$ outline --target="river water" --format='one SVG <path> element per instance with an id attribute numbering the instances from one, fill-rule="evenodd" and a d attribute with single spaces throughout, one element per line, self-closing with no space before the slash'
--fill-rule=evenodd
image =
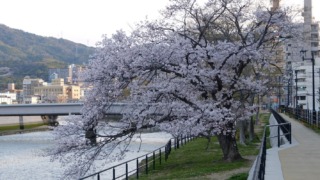
<path id="1" fill-rule="evenodd" d="M 62 173 L 64 169 L 58 161 L 50 162 L 50 157 L 41 156 L 44 149 L 52 146 L 53 136 L 49 130 L 45 132 L 37 132 L 31 133 L 0 136 L 0 179 L 7 180 L 11 179 L 18 180 L 27 180 L 31 179 L 36 180 L 44 179 L 48 180 L 53 179 L 64 179 Z M 143 142 L 140 151 L 137 151 L 140 145 L 139 142 L 132 142 L 133 151 L 128 153 L 123 161 L 125 161 L 143 155 L 156 149 L 164 145 L 171 137 L 170 135 L 162 132 L 156 132 L 154 133 L 146 133 L 142 135 Z M 114 163 L 112 164 L 106 165 L 106 168 L 111 166 L 118 163 Z M 106 177 L 111 175 L 105 174 Z"/>

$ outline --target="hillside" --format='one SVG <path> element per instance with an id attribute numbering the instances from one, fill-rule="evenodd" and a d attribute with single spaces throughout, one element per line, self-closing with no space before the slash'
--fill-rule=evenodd
<path id="1" fill-rule="evenodd" d="M 49 37 L 44 37 L 29 33 L 19 30 L 10 28 L 4 25 L 0 24 L 0 67 L 6 67 L 10 68 L 11 74 L 9 77 L 0 77 L 0 90 L 6 88 L 8 82 L 15 82 L 19 88 L 22 82 L 23 77 L 27 76 L 41 78 L 47 81 L 48 75 L 48 68 L 66 68 L 70 64 L 82 64 L 88 61 L 89 57 L 94 51 L 94 47 L 88 47 L 82 44 L 72 42 L 68 40 Z"/>

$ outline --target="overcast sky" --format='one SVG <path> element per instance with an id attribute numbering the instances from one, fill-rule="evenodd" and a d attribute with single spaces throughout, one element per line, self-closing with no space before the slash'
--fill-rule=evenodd
<path id="1" fill-rule="evenodd" d="M 145 19 L 146 15 L 150 19 L 155 18 L 159 16 L 158 11 L 164 8 L 169 0 L 5 0 L 1 2 L 0 11 L 0 24 L 4 24 L 12 28 L 20 29 L 32 33 L 43 36 L 49 36 L 66 39 L 88 45 L 93 46 L 102 39 L 103 34 L 111 35 L 118 29 L 129 31 L 130 27 L 134 26 L 135 22 Z M 316 16 L 316 20 L 320 21 L 320 0 L 313 0 L 314 16 Z M 285 0 L 291 3 L 303 5 L 303 0 Z"/>

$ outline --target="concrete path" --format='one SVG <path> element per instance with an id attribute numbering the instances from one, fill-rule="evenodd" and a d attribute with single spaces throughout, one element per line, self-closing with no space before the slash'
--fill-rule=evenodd
<path id="1" fill-rule="evenodd" d="M 281 114 L 285 119 L 292 123 L 292 127 L 293 137 L 297 143 L 296 145 L 287 148 L 283 148 L 279 149 L 279 157 L 281 165 L 283 177 L 284 180 L 313 180 L 320 179 L 320 135 L 307 128 L 297 121 L 292 119 L 285 115 Z"/>

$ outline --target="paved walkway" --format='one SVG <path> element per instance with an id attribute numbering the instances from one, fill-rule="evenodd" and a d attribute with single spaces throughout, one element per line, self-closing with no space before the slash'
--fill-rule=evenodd
<path id="1" fill-rule="evenodd" d="M 302 125 L 299 121 L 294 120 L 283 114 L 281 114 L 284 118 L 292 123 L 292 128 L 293 136 L 294 140 L 292 145 L 285 147 L 279 149 L 278 153 L 281 165 L 282 172 L 284 180 L 313 180 L 320 179 L 320 135 L 315 133 L 311 130 Z"/>

